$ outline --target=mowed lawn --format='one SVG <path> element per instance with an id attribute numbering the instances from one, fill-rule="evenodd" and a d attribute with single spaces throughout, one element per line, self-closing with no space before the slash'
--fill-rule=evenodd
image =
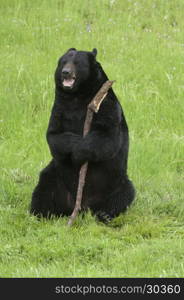
<path id="1" fill-rule="evenodd" d="M 183 16 L 184 2 L 180 0 L 171 1 L 155 0 L 70 0 L 0 0 L 0 7 L 0 183 L 0 277 L 184 277 L 184 271 L 184 99 L 184 20 Z M 136 200 L 127 213 L 116 218 L 107 226 L 98 222 L 88 213 L 84 219 L 80 215 L 72 228 L 67 228 L 67 218 L 38 221 L 35 217 L 29 215 L 29 207 L 32 191 L 37 181 L 40 170 L 48 163 L 51 158 L 45 136 L 54 96 L 54 73 L 58 58 L 70 47 L 75 47 L 80 50 L 92 50 L 95 46 L 98 50 L 98 59 L 111 80 L 115 80 L 114 89 L 122 104 L 129 127 L 130 137 L 129 168 L 128 172 L 135 185 L 137 191 Z"/>

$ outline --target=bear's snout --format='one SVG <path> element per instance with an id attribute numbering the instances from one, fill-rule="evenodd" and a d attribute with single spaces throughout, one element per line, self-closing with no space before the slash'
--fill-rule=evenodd
<path id="1" fill-rule="evenodd" d="M 73 72 L 72 68 L 69 66 L 65 66 L 62 70 L 62 75 L 65 76 L 70 76 Z"/>
<path id="2" fill-rule="evenodd" d="M 66 77 L 70 77 L 74 75 L 75 73 L 75 68 L 73 63 L 66 63 L 62 69 L 62 74 L 65 78 L 66 75 Z"/>
<path id="3" fill-rule="evenodd" d="M 63 87 L 72 88 L 75 82 L 75 77 L 76 79 L 75 72 L 75 68 L 73 64 L 74 63 L 69 63 L 65 64 L 61 72 L 62 74 L 62 81 Z"/>

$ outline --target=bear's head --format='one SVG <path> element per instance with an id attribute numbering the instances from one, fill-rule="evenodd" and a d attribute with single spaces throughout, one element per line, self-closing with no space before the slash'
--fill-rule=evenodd
<path id="1" fill-rule="evenodd" d="M 91 52 L 85 51 L 78 51 L 74 48 L 71 48 L 59 59 L 57 68 L 56 69 L 55 76 L 56 86 L 59 87 L 66 92 L 73 92 L 77 91 L 80 87 L 84 87 L 94 78 L 95 74 L 96 66 L 95 68 L 96 63 L 96 59 L 97 51 L 95 48 Z"/>

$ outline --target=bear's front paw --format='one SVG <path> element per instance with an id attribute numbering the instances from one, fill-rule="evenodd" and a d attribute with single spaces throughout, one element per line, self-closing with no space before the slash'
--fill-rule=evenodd
<path id="1" fill-rule="evenodd" d="M 83 165 L 81 164 L 85 163 L 86 160 L 84 158 L 82 154 L 81 156 L 81 153 L 77 151 L 74 151 L 72 155 L 72 160 L 74 164 L 79 165 Z"/>
<path id="2" fill-rule="evenodd" d="M 74 149 L 76 150 L 74 152 L 73 150 L 72 158 L 72 162 L 73 160 L 74 164 L 78 165 L 82 165 L 83 164 L 87 161 L 89 161 L 90 157 L 90 155 L 87 150 Z"/>

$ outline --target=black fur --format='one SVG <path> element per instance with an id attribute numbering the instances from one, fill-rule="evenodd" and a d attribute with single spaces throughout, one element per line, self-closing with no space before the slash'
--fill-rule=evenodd
<path id="1" fill-rule="evenodd" d="M 50 118 L 47 134 L 47 139 L 52 157 L 52 159 L 48 166 L 40 173 L 39 181 L 32 195 L 31 212 L 35 215 L 46 217 L 53 215 L 59 216 L 71 214 L 74 208 L 79 176 L 79 171 L 82 164 L 87 161 L 89 162 L 82 203 L 82 209 L 86 211 L 89 207 L 93 213 L 97 215 L 99 219 L 105 222 L 125 211 L 134 199 L 135 192 L 132 182 L 128 179 L 127 172 L 128 148 L 129 144 L 128 129 L 121 105 L 112 89 L 111 88 L 102 103 L 98 113 L 93 117 L 91 132 L 83 139 L 83 128 L 88 104 L 92 99 L 105 81 L 108 79 L 100 64 L 96 60 L 97 49 L 93 49 L 93 52 L 82 51 L 78 51 L 74 48 L 70 48 L 59 60 L 55 75 L 55 99 Z M 64 80 L 71 80 L 76 79 L 72 87 L 64 86 Z"/>

